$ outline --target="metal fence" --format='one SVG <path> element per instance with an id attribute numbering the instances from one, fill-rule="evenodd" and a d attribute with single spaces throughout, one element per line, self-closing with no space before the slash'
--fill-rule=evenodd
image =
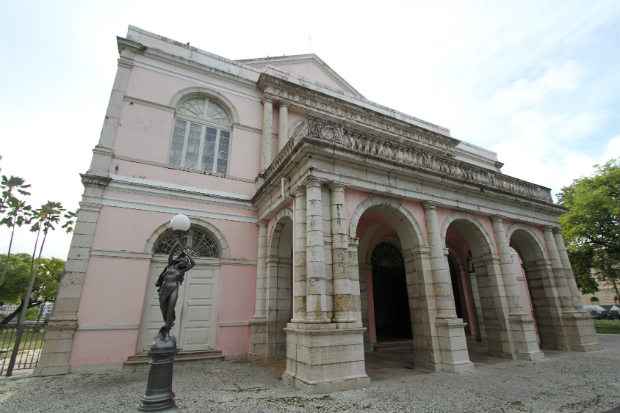
<path id="1" fill-rule="evenodd" d="M 39 359 L 43 347 L 44 337 L 47 325 L 47 321 L 40 321 L 36 322 L 26 321 L 23 326 L 23 333 L 17 356 L 13 371 L 26 370 L 30 370 L 35 368 Z M 9 324 L 5 325 L 0 325 L 0 376 L 6 375 L 9 363 L 14 346 L 17 328 L 16 324 Z"/>

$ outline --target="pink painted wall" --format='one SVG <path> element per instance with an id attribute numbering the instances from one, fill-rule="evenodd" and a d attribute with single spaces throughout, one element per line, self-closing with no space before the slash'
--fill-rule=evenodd
<path id="1" fill-rule="evenodd" d="M 248 354 L 250 341 L 250 329 L 247 323 L 254 314 L 256 287 L 256 268 L 251 266 L 240 266 L 222 265 L 218 286 L 218 302 L 217 316 L 218 326 L 216 342 L 219 349 L 223 351 L 225 355 L 233 357 Z M 245 325 L 229 325 L 245 323 Z"/>

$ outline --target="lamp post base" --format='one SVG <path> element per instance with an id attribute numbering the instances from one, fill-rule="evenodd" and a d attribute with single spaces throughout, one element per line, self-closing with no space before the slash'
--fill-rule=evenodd
<path id="1" fill-rule="evenodd" d="M 174 361 L 177 350 L 175 337 L 171 335 L 164 338 L 158 335 L 149 352 L 151 359 L 146 390 L 144 395 L 141 400 L 141 405 L 137 408 L 141 411 L 151 412 L 175 409 L 174 393 L 172 390 L 172 385 Z"/>

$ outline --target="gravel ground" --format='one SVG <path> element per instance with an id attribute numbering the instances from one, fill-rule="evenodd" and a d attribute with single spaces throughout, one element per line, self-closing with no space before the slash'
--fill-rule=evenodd
<path id="1" fill-rule="evenodd" d="M 376 359 L 370 361 L 369 371 L 372 381 L 367 388 L 329 394 L 309 394 L 286 386 L 278 379 L 277 366 L 243 362 L 214 361 L 196 364 L 180 364 L 175 367 L 175 385 L 179 410 L 189 412 L 356 412 L 360 411 L 395 412 L 413 411 L 434 412 L 604 412 L 620 406 L 620 335 L 599 335 L 603 350 L 589 353 L 548 353 L 544 361 L 534 363 L 517 361 L 487 360 L 478 364 L 475 372 L 461 375 L 446 373 L 426 373 L 401 367 L 405 363 Z M 16 378 L 0 380 L 0 412 L 133 412 L 145 387 L 146 369 L 139 369 L 133 372 L 120 371 L 39 378 Z"/>

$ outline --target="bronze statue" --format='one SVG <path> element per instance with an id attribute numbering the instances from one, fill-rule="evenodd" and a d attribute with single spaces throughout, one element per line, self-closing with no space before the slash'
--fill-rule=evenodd
<path id="1" fill-rule="evenodd" d="M 160 307 L 165 324 L 161 328 L 159 332 L 159 339 L 166 340 L 169 336 L 176 317 L 175 308 L 178 297 L 178 290 L 184 279 L 185 273 L 195 266 L 195 262 L 191 257 L 186 249 L 182 249 L 175 259 L 174 255 L 176 248 L 173 248 L 170 252 L 167 265 L 160 275 L 156 283 L 156 287 L 158 287 L 159 301 Z"/>

